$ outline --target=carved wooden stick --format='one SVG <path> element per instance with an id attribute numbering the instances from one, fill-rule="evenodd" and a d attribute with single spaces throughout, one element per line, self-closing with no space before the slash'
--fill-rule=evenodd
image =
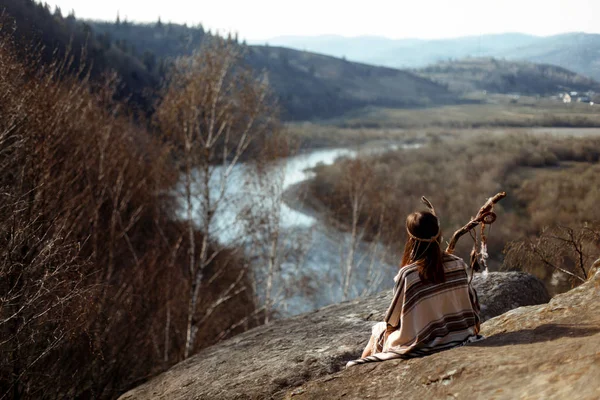
<path id="1" fill-rule="evenodd" d="M 491 210 L 494 204 L 495 204 L 506 196 L 506 192 L 501 192 L 488 199 L 484 205 L 480 209 L 475 218 L 454 233 L 450 241 L 446 250 L 447 253 L 453 253 L 457 242 L 459 238 L 475 227 L 481 223 Z"/>

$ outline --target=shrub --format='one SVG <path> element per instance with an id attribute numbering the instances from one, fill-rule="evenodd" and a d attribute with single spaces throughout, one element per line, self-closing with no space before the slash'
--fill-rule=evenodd
<path id="1" fill-rule="evenodd" d="M 0 31 L 0 338 L 0 392 L 14 398 L 27 397 L 62 398 L 112 398 L 182 359 L 184 353 L 187 297 L 180 294 L 189 292 L 183 262 L 190 242 L 184 235 L 187 225 L 175 219 L 176 202 L 171 193 L 178 179 L 178 171 L 173 167 L 168 150 L 125 114 L 121 104 L 113 101 L 115 82 L 108 77 L 102 85 L 90 83 L 85 75 L 70 75 L 69 58 L 43 66 L 33 60 L 24 62 L 16 58 L 12 39 Z M 243 260 L 231 249 L 224 249 L 205 270 L 208 284 L 202 285 L 199 310 L 214 305 L 215 292 L 236 282 L 248 283 Z M 199 328 L 196 350 L 212 343 L 234 324 L 253 312 L 252 291 L 246 290 L 221 307 L 231 307 Z M 201 233 L 195 232 L 196 240 L 202 241 Z"/>
<path id="2" fill-rule="evenodd" d="M 386 217 L 382 224 L 377 220 L 365 218 L 370 209 L 365 209 L 362 221 L 368 221 L 367 228 L 372 234 L 381 230 L 383 240 L 396 251 L 401 251 L 405 240 L 404 223 L 407 215 L 422 206 L 419 199 L 423 194 L 432 201 L 441 218 L 442 228 L 446 238 L 470 219 L 488 197 L 502 190 L 508 191 L 509 197 L 496 206 L 501 216 L 493 226 L 488 245 L 492 266 L 497 269 L 503 261 L 502 249 L 507 242 L 537 235 L 545 227 L 559 223 L 569 226 L 600 220 L 596 205 L 600 183 L 598 166 L 586 162 L 596 159 L 600 146 L 600 138 L 562 138 L 522 134 L 475 136 L 464 135 L 460 138 L 434 142 L 419 149 L 393 151 L 363 157 L 363 161 L 371 166 L 372 176 L 367 185 L 367 203 L 371 207 L 385 209 Z M 350 220 L 347 192 L 348 188 L 343 177 L 349 176 L 350 160 L 340 160 L 332 166 L 315 169 L 316 177 L 308 183 L 311 194 L 328 207 L 332 217 L 343 223 Z M 459 242 L 457 252 L 465 258 L 472 244 L 467 238 Z"/>

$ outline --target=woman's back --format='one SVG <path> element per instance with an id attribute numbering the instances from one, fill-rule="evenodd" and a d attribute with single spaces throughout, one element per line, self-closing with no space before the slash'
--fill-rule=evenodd
<path id="1" fill-rule="evenodd" d="M 441 230 L 438 218 L 433 212 L 416 212 L 409 215 L 406 222 L 407 240 L 400 270 L 395 278 L 394 297 L 388 309 L 384 320 L 373 327 L 372 334 L 361 359 L 349 362 L 348 366 L 374 361 L 382 361 L 388 359 L 421 356 L 453 347 L 477 338 L 479 330 L 479 306 L 475 291 L 471 288 L 466 270 L 466 265 L 462 259 L 441 250 Z"/>
<path id="2" fill-rule="evenodd" d="M 396 329 L 387 338 L 383 351 L 393 351 L 409 356 L 422 355 L 458 345 L 479 332 L 479 307 L 475 292 L 470 289 L 464 261 L 456 256 L 444 254 L 444 264 L 445 281 L 441 283 L 432 283 L 422 280 L 418 272 L 418 265 L 412 264 L 401 268 L 395 279 L 394 298 L 387 311 L 384 322 Z"/>

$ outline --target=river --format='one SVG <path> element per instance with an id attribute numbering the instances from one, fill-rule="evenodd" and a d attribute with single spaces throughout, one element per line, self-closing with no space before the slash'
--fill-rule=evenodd
<path id="1" fill-rule="evenodd" d="M 349 251 L 350 235 L 332 226 L 315 211 L 299 207 L 300 199 L 290 199 L 288 191 L 287 202 L 280 202 L 280 246 L 278 253 L 282 262 L 274 283 L 274 293 L 278 294 L 274 307 L 281 316 L 288 316 L 306 312 L 344 300 L 342 285 L 342 266 Z M 212 235 L 224 245 L 233 245 L 238 238 L 244 235 L 244 227 L 238 220 L 245 207 L 256 207 L 257 202 L 265 201 L 263 192 L 253 183 L 252 174 L 246 165 L 239 164 L 228 178 L 224 197 L 227 201 L 217 210 Z M 355 268 L 352 277 L 348 299 L 392 287 L 392 279 L 397 269 L 392 263 L 384 261 L 390 256 L 380 243 L 359 243 L 354 258 Z M 313 150 L 282 160 L 271 166 L 267 173 L 282 179 L 281 190 L 277 196 L 312 177 L 310 169 L 320 164 L 331 165 L 338 157 L 357 157 L 357 150 L 342 148 Z M 358 150 L 363 154 L 397 149 L 401 147 L 418 147 L 418 145 L 387 144 L 386 146 L 366 146 Z M 254 266 L 258 276 L 264 276 L 264 262 L 259 261 Z M 214 189 L 218 188 L 221 182 L 216 178 L 212 184 Z M 218 177 L 222 171 L 217 169 L 214 175 Z M 258 291 L 261 297 L 260 285 Z"/>
<path id="2" fill-rule="evenodd" d="M 289 190 L 314 176 L 310 170 L 319 164 L 331 165 L 338 157 L 356 157 L 357 149 L 332 148 L 312 150 L 280 161 L 268 168 L 267 175 L 281 177 L 281 190 L 276 197 L 280 197 L 286 191 L 285 202 L 279 202 L 281 240 L 278 251 L 282 269 L 275 274 L 274 290 L 278 298 L 274 306 L 282 317 L 307 312 L 345 299 L 342 293 L 342 266 L 349 249 L 350 235 L 329 224 L 320 212 L 305 207 L 295 190 Z M 238 164 L 227 180 L 223 204 L 215 214 L 215 221 L 211 235 L 224 245 L 239 246 L 245 233 L 239 217 L 245 208 L 254 207 L 267 197 L 252 183 L 252 173 L 246 164 Z M 360 243 L 354 258 L 356 268 L 352 278 L 351 292 L 347 298 L 352 298 L 392 287 L 392 279 L 397 270 L 397 254 L 393 254 L 377 243 Z M 600 129 L 534 128 L 530 132 L 543 135 L 550 134 L 561 136 L 597 136 Z M 361 153 L 380 153 L 387 150 L 419 147 L 419 144 L 388 144 L 366 145 L 358 149 Z M 264 275 L 265 260 L 258 260 L 252 267 L 259 277 Z M 221 182 L 217 178 L 210 183 L 216 192 Z M 257 288 L 259 298 L 263 295 L 263 287 L 260 283 Z M 217 167 L 214 176 L 218 177 L 224 169 Z M 499 129 L 495 131 L 502 134 L 512 131 Z M 254 246 L 254 259 L 259 258 Z"/>

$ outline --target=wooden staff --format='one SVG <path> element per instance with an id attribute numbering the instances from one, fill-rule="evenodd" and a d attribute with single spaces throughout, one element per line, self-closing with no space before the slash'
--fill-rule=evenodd
<path id="1" fill-rule="evenodd" d="M 453 234 L 446 250 L 447 253 L 453 253 L 457 242 L 459 238 L 481 223 L 491 224 L 495 221 L 496 215 L 491 210 L 495 204 L 506 196 L 506 192 L 501 192 L 488 199 L 484 205 L 480 209 L 475 218 L 473 218 L 465 225 Z M 435 211 L 431 203 L 423 196 L 421 199 L 425 205 L 429 208 L 434 215 Z"/>

